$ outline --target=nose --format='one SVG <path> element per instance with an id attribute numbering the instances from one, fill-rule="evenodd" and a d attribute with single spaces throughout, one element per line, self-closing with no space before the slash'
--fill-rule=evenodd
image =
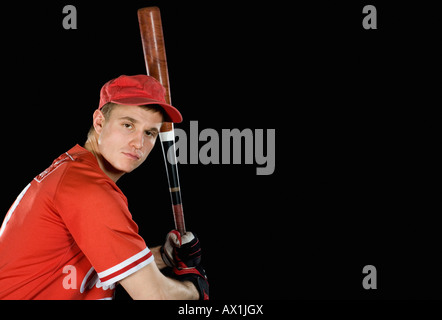
<path id="1" fill-rule="evenodd" d="M 131 141 L 131 146 L 135 148 L 136 149 L 140 149 L 143 147 L 144 143 L 144 133 L 142 132 L 137 132 L 139 133 L 134 133 L 134 134 Z"/>

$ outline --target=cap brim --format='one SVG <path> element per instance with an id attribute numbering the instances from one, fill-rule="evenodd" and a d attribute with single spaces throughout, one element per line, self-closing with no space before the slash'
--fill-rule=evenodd
<path id="1" fill-rule="evenodd" d="M 174 107 L 170 105 L 160 101 L 152 99 L 150 99 L 142 97 L 132 97 L 130 98 L 124 98 L 112 100 L 111 102 L 124 105 L 133 105 L 137 106 L 144 105 L 148 105 L 155 104 L 161 106 L 169 117 L 170 122 L 177 123 L 181 123 L 183 119 L 181 113 Z"/>

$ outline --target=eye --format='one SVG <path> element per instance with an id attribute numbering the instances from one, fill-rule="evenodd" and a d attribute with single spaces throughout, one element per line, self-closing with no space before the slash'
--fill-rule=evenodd
<path id="1" fill-rule="evenodd" d="M 128 129 L 132 129 L 133 128 L 132 124 L 128 123 L 123 123 L 123 126 Z"/>
<path id="2" fill-rule="evenodd" d="M 150 137 L 156 137 L 157 133 L 156 131 L 148 130 L 149 131 L 145 131 L 145 134 Z"/>

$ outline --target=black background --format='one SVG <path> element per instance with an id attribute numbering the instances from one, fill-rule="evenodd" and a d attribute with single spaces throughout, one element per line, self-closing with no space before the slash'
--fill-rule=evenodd
<path id="1" fill-rule="evenodd" d="M 344 2 L 326 1 L 303 4 L 279 1 L 266 2 L 190 1 L 77 1 L 53 3 L 10 3 L 1 23 L 3 68 L 2 95 L 3 123 L 1 127 L 4 185 L 0 209 L 4 214 L 25 185 L 61 154 L 77 143 L 83 144 L 99 99 L 99 90 L 105 82 L 120 75 L 146 73 L 136 13 L 138 8 L 156 5 L 161 8 L 173 103 L 183 113 L 184 122 L 176 126 L 189 132 L 189 121 L 198 121 L 199 129 L 276 129 L 276 170 L 271 176 L 256 176 L 256 165 L 183 165 L 179 167 L 187 229 L 197 233 L 203 245 L 203 263 L 209 276 L 212 299 L 441 299 L 440 233 L 436 220 L 441 208 L 435 206 L 439 180 L 436 176 L 434 108 L 439 104 L 431 98 L 441 87 L 436 71 L 437 18 L 435 9 L 424 3 Z M 134 172 L 121 178 L 118 184 L 128 198 L 131 211 L 148 246 L 160 245 L 173 224 L 167 183 L 161 149 L 158 143 L 145 164 Z M 367 4 L 375 5 L 378 12 L 378 30 L 364 30 L 362 8 Z M 78 30 L 64 30 L 62 8 L 68 4 L 75 5 L 78 13 Z M 377 268 L 378 290 L 364 290 L 362 268 L 370 264 Z M 128 298 L 119 290 L 116 298 Z"/>

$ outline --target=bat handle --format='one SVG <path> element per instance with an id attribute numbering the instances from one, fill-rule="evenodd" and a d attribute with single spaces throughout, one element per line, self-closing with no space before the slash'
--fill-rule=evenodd
<path id="1" fill-rule="evenodd" d="M 182 202 L 180 186 L 178 170 L 176 154 L 175 141 L 175 137 L 174 132 L 173 125 L 174 124 L 170 123 L 171 127 L 171 131 L 160 132 L 160 138 L 163 151 L 164 161 L 166 168 L 166 172 L 168 179 L 169 189 L 172 203 L 173 215 L 174 215 L 175 227 L 180 233 L 182 236 L 186 232 L 184 218 Z"/>
<path id="2" fill-rule="evenodd" d="M 173 210 L 175 225 L 176 230 L 182 235 L 184 235 L 186 232 L 183 212 L 183 208 L 182 204 L 178 204 L 176 205 L 172 205 L 173 209 Z"/>

